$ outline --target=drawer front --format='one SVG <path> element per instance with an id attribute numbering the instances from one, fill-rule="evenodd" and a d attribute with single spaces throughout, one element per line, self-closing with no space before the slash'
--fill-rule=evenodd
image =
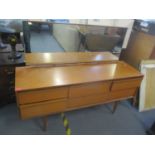
<path id="1" fill-rule="evenodd" d="M 30 103 L 37 102 L 45 101 L 55 99 L 67 98 L 68 92 L 68 88 L 66 87 L 63 87 L 59 88 L 52 88 L 46 89 L 36 90 L 21 92 L 17 92 L 18 96 L 18 100 L 19 104 L 26 104 Z"/>
<path id="2" fill-rule="evenodd" d="M 108 94 L 103 94 L 105 95 L 98 94 L 100 95 L 87 96 L 83 97 L 75 98 L 70 99 L 67 105 L 67 109 L 73 109 L 71 108 L 75 109 L 79 107 L 86 106 L 96 105 L 98 104 L 106 101 L 108 97 Z"/>
<path id="3" fill-rule="evenodd" d="M 65 111 L 66 107 L 66 103 L 68 103 L 64 100 L 60 101 L 55 101 L 57 102 L 49 101 L 41 102 L 36 104 L 22 105 L 20 107 L 20 114 L 22 119 L 26 119 L 35 117 L 39 116 L 43 116 L 48 115 L 54 113 L 62 112 Z"/>
<path id="4" fill-rule="evenodd" d="M 131 89 L 116 91 L 114 91 L 110 92 L 109 96 L 108 99 L 109 97 L 108 101 L 111 101 L 117 99 L 115 100 L 119 99 L 117 100 L 121 99 L 120 100 L 124 98 L 134 97 L 133 96 L 135 95 L 136 91 L 137 88 L 133 88 Z"/>
<path id="5" fill-rule="evenodd" d="M 71 86 L 69 89 L 69 96 L 70 98 L 79 97 L 92 95 L 97 94 L 107 93 L 111 90 L 110 89 L 111 82 L 107 81 L 109 82 L 101 82 L 89 84 L 78 85 L 76 86 Z"/>
<path id="6" fill-rule="evenodd" d="M 122 80 L 116 81 L 113 82 L 111 90 L 113 91 L 118 90 L 127 89 L 139 87 L 142 79 L 140 78 L 137 78 L 135 79 Z"/>

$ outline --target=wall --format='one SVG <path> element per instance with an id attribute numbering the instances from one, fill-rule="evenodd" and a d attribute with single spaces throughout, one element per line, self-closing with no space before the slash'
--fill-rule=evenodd
<path id="1" fill-rule="evenodd" d="M 85 19 L 69 19 L 69 22 L 73 24 L 87 24 L 87 20 Z"/>
<path id="2" fill-rule="evenodd" d="M 57 24 L 53 24 L 53 34 L 55 38 L 64 49 L 65 51 L 69 51 L 73 52 L 74 51 L 78 51 L 79 41 L 80 41 L 78 33 L 78 31 L 77 31 L 75 26 L 73 25 Z"/>

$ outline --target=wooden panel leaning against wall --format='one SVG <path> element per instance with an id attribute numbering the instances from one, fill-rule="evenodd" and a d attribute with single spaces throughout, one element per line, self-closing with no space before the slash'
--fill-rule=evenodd
<path id="1" fill-rule="evenodd" d="M 144 74 L 144 79 L 141 86 L 140 90 L 139 105 L 139 110 L 142 111 L 151 109 L 155 108 L 154 102 L 154 96 L 152 93 L 155 89 L 154 82 L 152 81 L 154 76 L 154 70 L 153 65 L 154 67 L 155 51 L 155 35 L 151 35 L 143 32 L 141 32 L 134 30 L 131 35 L 131 36 L 127 49 L 121 53 L 120 60 L 122 60 L 126 62 L 139 70 L 141 70 L 142 74 Z"/>
<path id="2" fill-rule="evenodd" d="M 123 51 L 122 51 L 120 56 L 120 60 L 122 60 L 126 62 L 139 70 L 140 68 L 140 64 L 142 60 L 155 59 L 155 36 L 153 35 L 148 34 L 143 32 L 139 32 L 135 30 L 134 30 L 131 35 L 127 48 Z"/>

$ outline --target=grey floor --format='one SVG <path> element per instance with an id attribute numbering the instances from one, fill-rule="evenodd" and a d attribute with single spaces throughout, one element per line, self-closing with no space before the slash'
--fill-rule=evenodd
<path id="1" fill-rule="evenodd" d="M 50 31 L 43 30 L 45 31 L 37 32 L 31 32 L 31 37 L 30 41 L 31 51 L 34 52 L 44 52 L 42 53 L 49 52 L 64 52 L 64 50 L 55 39 L 49 32 Z"/>
<path id="2" fill-rule="evenodd" d="M 70 127 L 73 135 L 144 135 L 147 128 L 151 126 L 151 125 L 155 119 L 155 110 L 150 111 L 141 113 L 137 111 L 134 107 L 132 107 L 128 101 L 122 101 L 119 105 L 114 114 L 111 113 L 112 104 L 97 106 L 80 110 L 77 110 L 65 113 L 69 121 Z M 23 120 L 25 121 L 20 120 L 16 104 L 10 104 L 0 108 L 0 134 L 12 134 L 21 134 L 26 135 L 24 134 L 37 135 L 64 135 L 65 131 L 62 120 L 60 114 L 49 116 L 48 120 L 49 122 L 48 130 L 45 133 L 42 129 L 42 119 L 38 118 L 27 120 Z"/>

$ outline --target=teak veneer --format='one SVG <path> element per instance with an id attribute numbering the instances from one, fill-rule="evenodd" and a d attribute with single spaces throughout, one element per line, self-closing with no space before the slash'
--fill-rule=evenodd
<path id="1" fill-rule="evenodd" d="M 90 64 L 70 66 L 58 67 L 24 67 L 16 68 L 16 85 L 15 85 L 17 101 L 20 113 L 21 119 L 26 119 L 41 116 L 45 116 L 61 112 L 69 111 L 75 109 L 92 106 L 100 104 L 104 104 L 113 101 L 117 101 L 128 98 L 134 98 L 137 89 L 140 85 L 142 79 L 142 75 L 136 70 L 127 64 L 123 62 L 116 62 L 118 63 L 106 64 L 98 64 L 94 65 Z"/>
<path id="2" fill-rule="evenodd" d="M 109 63 L 116 62 L 118 61 L 118 57 L 109 52 L 54 52 L 52 53 L 25 53 L 25 57 L 26 65 L 29 66 L 37 66 L 44 65 L 57 66 L 74 65 L 82 63 Z"/>
<path id="3" fill-rule="evenodd" d="M 119 61 L 117 57 L 108 52 L 67 52 L 63 53 L 26 53 L 25 55 L 26 65 L 28 66 L 24 67 L 16 68 L 15 88 L 18 107 L 19 109 L 21 119 L 27 119 L 35 117 L 44 117 L 44 124 L 45 130 L 47 127 L 47 120 L 46 116 L 57 113 L 93 106 L 101 104 L 105 104 L 112 101 L 116 101 L 113 108 L 113 113 L 117 106 L 117 101 L 129 98 L 133 98 L 135 102 L 135 96 L 138 88 L 139 88 L 143 75 L 135 69 L 129 65 L 123 62 Z"/>

